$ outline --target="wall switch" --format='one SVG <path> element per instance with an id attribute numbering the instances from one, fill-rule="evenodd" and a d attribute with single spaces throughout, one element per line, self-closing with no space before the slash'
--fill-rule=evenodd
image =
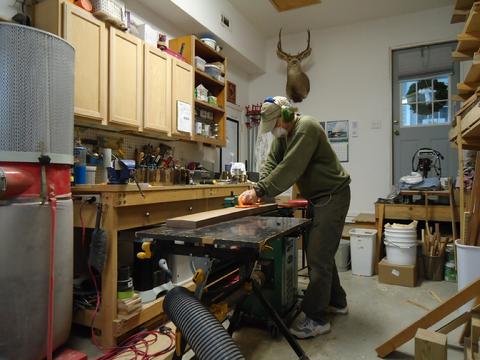
<path id="1" fill-rule="evenodd" d="M 371 125 L 371 129 L 380 129 L 381 127 L 381 121 L 379 120 L 372 120 Z"/>
<path id="2" fill-rule="evenodd" d="M 358 137 L 358 121 L 351 121 L 351 137 Z"/>

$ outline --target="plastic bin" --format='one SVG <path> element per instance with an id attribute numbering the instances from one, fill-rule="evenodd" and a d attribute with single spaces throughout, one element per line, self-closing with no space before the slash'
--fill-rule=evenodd
<path id="1" fill-rule="evenodd" d="M 221 71 L 219 67 L 215 65 L 211 64 L 206 64 L 205 67 L 205 72 L 211 76 L 216 79 L 219 79 L 221 76 Z"/>
<path id="2" fill-rule="evenodd" d="M 352 274 L 363 276 L 372 276 L 374 273 L 374 269 L 375 247 L 377 231 L 370 229 L 354 228 L 349 231 L 350 239 L 351 260 L 352 270 Z"/>
<path id="3" fill-rule="evenodd" d="M 195 56 L 195 66 L 198 70 L 202 71 L 206 71 L 205 70 L 206 61 L 202 58 L 198 56 Z"/>

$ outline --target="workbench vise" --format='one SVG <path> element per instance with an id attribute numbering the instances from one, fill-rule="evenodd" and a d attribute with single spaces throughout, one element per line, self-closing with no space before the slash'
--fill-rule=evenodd
<path id="1" fill-rule="evenodd" d="M 135 160 L 125 160 L 117 158 L 112 161 L 112 166 L 107 168 L 108 174 L 108 184 L 127 184 L 130 180 L 130 179 L 134 180 L 136 171 L 135 166 Z"/>

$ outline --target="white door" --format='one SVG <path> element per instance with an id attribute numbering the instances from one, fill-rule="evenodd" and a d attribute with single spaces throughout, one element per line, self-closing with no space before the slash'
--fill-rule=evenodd
<path id="1" fill-rule="evenodd" d="M 456 85 L 459 80 L 459 65 L 451 60 L 451 53 L 455 47 L 455 43 L 443 43 L 433 45 L 397 50 L 393 51 L 393 92 L 393 175 L 393 182 L 397 184 L 401 176 L 408 175 L 417 164 L 416 158 L 411 161 L 418 149 L 425 148 L 430 148 L 439 152 L 444 158 L 440 162 L 433 166 L 428 176 L 434 176 L 441 170 L 441 177 L 450 176 L 455 177 L 457 170 L 457 153 L 450 146 L 448 139 L 448 132 L 451 126 L 451 121 L 457 106 L 452 100 L 452 93 L 456 93 Z"/>

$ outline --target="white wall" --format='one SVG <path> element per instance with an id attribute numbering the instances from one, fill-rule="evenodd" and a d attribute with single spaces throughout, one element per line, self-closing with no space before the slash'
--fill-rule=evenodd
<path id="1" fill-rule="evenodd" d="M 0 19 L 4 19 L 9 20 L 20 10 L 20 6 L 19 5 L 15 5 L 16 1 L 14 0 L 0 0 Z"/>
<path id="2" fill-rule="evenodd" d="M 312 55 L 307 61 L 305 68 L 311 83 L 311 91 L 308 98 L 299 105 L 300 111 L 314 116 L 322 121 L 335 120 L 357 120 L 359 128 L 359 137 L 350 139 L 350 161 L 344 165 L 352 177 L 352 200 L 350 212 L 374 212 L 374 203 L 378 197 L 386 196 L 390 190 L 392 181 L 391 106 L 391 84 L 390 53 L 391 49 L 417 44 L 449 40 L 454 40 L 462 28 L 462 24 L 450 25 L 451 7 L 444 7 L 407 15 L 354 24 L 311 32 Z M 268 72 L 251 82 L 249 91 L 250 103 L 259 102 L 268 95 L 285 94 L 286 66 L 275 54 L 277 38 L 271 38 L 266 47 Z M 305 32 L 282 38 L 283 49 L 295 53 L 305 46 Z M 373 123 L 380 123 L 380 129 L 371 129 Z"/>

